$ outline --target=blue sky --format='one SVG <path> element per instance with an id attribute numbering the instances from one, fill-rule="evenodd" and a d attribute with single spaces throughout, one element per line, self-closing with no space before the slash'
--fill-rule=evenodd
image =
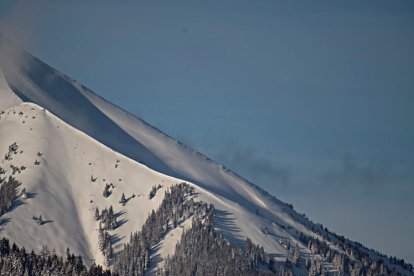
<path id="1" fill-rule="evenodd" d="M 386 253 L 399 256 L 414 263 L 414 199 L 414 1 L 249 1 L 245 0 L 233 1 L 35 1 L 0 1 L 0 32 L 49 64 L 81 82 L 102 96 L 225 165 L 283 200 L 293 203 L 296 209 L 337 232 Z"/>

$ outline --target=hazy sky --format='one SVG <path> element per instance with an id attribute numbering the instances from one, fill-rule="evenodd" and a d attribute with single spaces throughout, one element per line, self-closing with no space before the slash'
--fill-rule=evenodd
<path id="1" fill-rule="evenodd" d="M 0 0 L 0 32 L 49 64 L 81 82 L 102 96 L 225 165 L 283 200 L 293 203 L 296 209 L 332 230 L 386 253 L 414 262 L 414 138 L 414 1 L 349 1 L 257 1 L 253 0 L 187 1 L 4 1 Z"/>

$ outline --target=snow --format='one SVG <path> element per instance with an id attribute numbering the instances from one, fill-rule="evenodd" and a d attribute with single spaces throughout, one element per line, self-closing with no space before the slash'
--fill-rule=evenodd
<path id="1" fill-rule="evenodd" d="M 22 173 L 14 175 L 23 183 L 21 189 L 25 188 L 30 196 L 5 216 L 9 222 L 2 226 L 1 234 L 25 248 L 39 251 L 44 244 L 64 255 L 68 244 L 71 251 L 83 256 L 87 264 L 91 264 L 93 260 L 102 265 L 103 258 L 98 249 L 97 233 L 98 225 L 94 218 L 95 208 L 104 209 L 112 205 L 115 212 L 119 214 L 118 221 L 122 225 L 110 233 L 119 240 L 115 245 L 115 250 L 121 248 L 123 243 L 128 241 L 130 233 L 139 230 L 152 209 L 157 208 L 162 200 L 165 189 L 169 186 L 184 181 L 157 172 L 112 150 L 67 124 L 40 106 L 30 103 L 24 103 L 8 109 L 0 117 L 0 153 L 7 153 L 9 145 L 15 142 L 19 145 L 18 155 L 14 155 L 12 160 L 1 160 L 1 166 L 6 169 L 11 165 L 27 167 Z M 262 233 L 261 227 L 270 223 L 231 200 L 213 194 L 208 191 L 193 184 L 198 194 L 197 199 L 215 204 L 217 211 L 217 228 L 229 238 L 241 243 L 248 236 L 257 243 L 263 245 L 268 252 L 286 252 L 273 237 Z M 179 227 L 161 241 L 159 253 L 162 261 L 168 254 L 172 254 L 182 230 Z M 110 197 L 104 198 L 102 193 L 106 183 L 112 183 L 116 186 Z M 152 186 L 159 184 L 163 186 L 152 200 L 147 199 Z M 119 202 L 123 192 L 128 200 L 134 193 L 136 198 L 131 198 L 124 207 Z M 46 224 L 38 225 L 31 217 L 41 215 Z M 34 165 L 35 160 L 40 161 L 40 165 Z M 91 176 L 98 180 L 91 182 Z M 184 222 L 184 227 L 188 227 L 188 222 Z M 8 169 L 7 176 L 12 172 Z"/>
<path id="2" fill-rule="evenodd" d="M 281 261 L 285 260 L 287 251 L 281 240 L 290 240 L 291 244 L 297 244 L 296 230 L 317 237 L 309 228 L 309 221 L 259 188 L 198 152 L 177 141 L 138 118 L 101 98 L 85 87 L 23 51 L 10 45 L 0 37 L 0 109 L 5 109 L 5 113 L 0 116 L 0 154 L 6 153 L 9 145 L 16 141 L 23 153 L 18 154 L 10 161 L 2 160 L 1 167 L 8 168 L 10 164 L 28 167 L 17 176 L 30 195 L 28 199 L 21 199 L 21 204 L 6 214 L 7 220 L 0 228 L 0 233 L 25 248 L 40 251 L 43 244 L 64 255 L 69 244 L 71 252 L 82 255 L 87 265 L 95 261 L 99 264 L 103 264 L 103 257 L 98 249 L 97 232 L 98 224 L 94 218 L 95 208 L 103 209 L 112 205 L 122 225 L 110 233 L 116 238 L 115 250 L 122 248 L 122 244 L 129 241 L 130 233 L 139 230 L 150 212 L 159 206 L 165 190 L 171 185 L 185 181 L 194 186 L 198 195 L 197 199 L 215 204 L 216 210 L 216 227 L 230 241 L 241 243 L 248 237 L 255 243 L 264 247 L 265 251 Z M 178 227 L 163 239 L 154 254 L 160 256 L 160 264 L 168 254 L 172 254 L 182 232 Z M 115 187 L 111 196 L 105 198 L 101 195 L 106 183 L 113 183 Z M 152 200 L 148 199 L 148 194 L 152 186 L 159 184 L 163 186 Z M 41 214 L 48 222 L 43 225 L 37 225 L 32 216 Z M 138 195 L 123 206 L 119 202 L 123 192 L 128 199 L 132 194 Z M 309 254 L 309 250 L 300 245 L 303 252 Z M 33 164 L 36 159 L 42 162 L 37 166 Z M 91 182 L 91 176 L 97 177 L 96 182 Z M 263 229 L 268 229 L 268 234 L 264 233 Z M 37 156 L 38 151 L 44 155 Z"/>
<path id="3" fill-rule="evenodd" d="M 31 196 L 6 215 L 9 220 L 0 233 L 25 248 L 39 251 L 43 243 L 64 255 L 68 244 L 72 251 L 83 256 L 89 265 L 95 257 L 98 263 L 103 263 L 98 249 L 97 232 L 98 224 L 94 218 L 96 205 L 101 210 L 113 205 L 115 212 L 119 214 L 118 220 L 122 225 L 111 233 L 120 240 L 115 246 L 128 241 L 130 233 L 140 228 L 151 210 L 158 206 L 167 187 L 182 181 L 156 172 L 140 164 L 117 153 L 66 124 L 47 111 L 36 105 L 25 103 L 5 111 L 0 120 L 0 152 L 6 153 L 9 145 L 15 142 L 19 145 L 19 153 L 10 161 L 2 160 L 1 164 L 2 168 L 8 168 L 10 164 L 28 167 L 23 171 L 16 175 Z M 111 196 L 105 198 L 101 195 L 106 183 L 113 183 L 115 187 Z M 151 201 L 147 197 L 152 185 L 164 185 Z M 129 200 L 124 207 L 119 202 L 123 192 L 128 199 L 133 193 L 137 196 Z M 31 217 L 41 215 L 46 224 L 38 225 Z M 91 182 L 91 175 L 97 178 L 96 182 Z M 41 161 L 39 166 L 34 165 L 35 160 Z M 39 151 L 43 156 L 38 156 Z"/>
<path id="4" fill-rule="evenodd" d="M 7 108 L 15 106 L 23 102 L 12 92 L 12 91 L 8 85 L 8 84 L 0 67 L 0 100 L 1 98 L 0 105 L 0 109 L 7 109 Z"/>
<path id="5" fill-rule="evenodd" d="M 162 239 L 157 245 L 153 246 L 152 250 L 151 259 L 156 260 L 154 259 L 159 259 L 160 261 L 155 263 L 150 269 L 149 274 L 155 274 L 158 268 L 162 268 L 165 260 L 169 256 L 173 256 L 175 248 L 177 244 L 180 240 L 182 234 L 185 230 L 190 228 L 192 224 L 191 218 L 183 222 L 176 228 L 172 230 L 164 237 Z"/>
<path id="6" fill-rule="evenodd" d="M 251 216 L 257 208 L 262 215 L 272 221 L 280 220 L 306 233 L 307 229 L 295 221 L 284 211 L 282 207 L 251 184 L 237 175 L 227 170 L 201 154 L 173 139 L 139 119 L 102 99 L 84 87 L 23 51 L 4 42 L 7 51 L 0 51 L 2 69 L 9 85 L 17 96 L 26 102 L 32 102 L 46 109 L 70 125 L 110 148 L 163 174 L 168 175 L 194 183 L 198 187 L 204 190 L 206 194 L 212 194 L 212 200 L 219 208 L 230 209 L 228 213 L 235 214 L 234 227 L 240 229 L 240 238 L 244 238 L 250 233 L 256 236 L 260 229 L 257 225 L 241 224 L 243 218 Z M 99 162 L 104 162 L 102 157 L 98 158 Z M 270 245 L 263 243 L 270 251 Z"/>

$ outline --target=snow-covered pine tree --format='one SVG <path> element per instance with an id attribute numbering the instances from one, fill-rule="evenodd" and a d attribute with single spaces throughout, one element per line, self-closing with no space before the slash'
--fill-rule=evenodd
<path id="1" fill-rule="evenodd" d="M 292 258 L 292 263 L 297 266 L 299 265 L 300 255 L 300 249 L 298 243 L 296 243 L 296 245 L 294 249 L 294 252 Z"/>
<path id="2" fill-rule="evenodd" d="M 126 203 L 126 199 L 124 194 L 123 192 L 120 200 L 119 203 L 123 205 L 124 207 Z"/>
<path id="3" fill-rule="evenodd" d="M 95 215 L 94 216 L 96 221 L 98 221 L 100 219 L 100 215 L 98 205 L 95 210 Z"/>
<path id="4" fill-rule="evenodd" d="M 103 270 L 103 268 L 94 264 L 88 269 L 83 263 L 81 256 L 73 256 L 67 248 L 66 260 L 61 256 L 57 256 L 52 250 L 51 254 L 47 246 L 43 247 L 41 254 L 35 254 L 32 250 L 29 254 L 24 248 L 19 248 L 16 244 L 10 245 L 9 239 L 3 238 L 0 241 L 0 275 L 54 275 L 91 276 L 111 276 L 111 272 L 108 270 Z"/>
<path id="5" fill-rule="evenodd" d="M 20 198 L 21 197 L 23 199 L 27 199 L 28 198 L 28 194 L 25 188 L 23 188 L 21 192 Z"/>
<path id="6" fill-rule="evenodd" d="M 153 186 L 150 192 L 148 197 L 150 198 L 148 199 L 151 199 L 155 196 L 157 191 L 157 187 L 155 186 Z"/>
<path id="7" fill-rule="evenodd" d="M 103 196 L 106 198 L 110 196 L 111 192 L 109 191 L 110 187 L 110 185 L 108 184 L 106 184 L 103 192 Z"/>
<path id="8" fill-rule="evenodd" d="M 98 244 L 100 251 L 103 251 L 104 247 L 104 234 L 103 230 L 104 231 L 102 227 L 101 228 L 101 223 L 99 223 L 98 234 Z"/>
<path id="9" fill-rule="evenodd" d="M 19 189 L 20 184 L 22 183 L 12 176 L 9 176 L 9 177 L 7 181 L 3 179 L 2 184 L 0 187 L 0 216 L 7 212 L 13 205 L 13 203 L 17 198 L 19 194 L 18 188 Z"/>

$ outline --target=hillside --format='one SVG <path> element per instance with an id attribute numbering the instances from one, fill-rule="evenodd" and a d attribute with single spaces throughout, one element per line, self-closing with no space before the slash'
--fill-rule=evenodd
<path id="1" fill-rule="evenodd" d="M 175 140 L 141 120 L 99 97 L 88 89 L 22 50 L 16 48 L 0 37 L 0 58 L 1 71 L 0 100 L 0 155 L 7 155 L 10 146 L 15 142 L 19 149 L 8 158 L 3 158 L 0 166 L 6 170 L 4 177 L 12 175 L 22 182 L 22 186 L 28 193 L 28 199 L 19 199 L 13 208 L 2 217 L 0 234 L 28 249 L 40 251 L 44 244 L 63 256 L 67 248 L 83 257 L 88 266 L 95 260 L 97 264 L 104 264 L 104 259 L 98 245 L 98 234 L 99 222 L 94 219 L 96 207 L 100 210 L 113 206 L 118 225 L 111 232 L 115 251 L 122 250 L 122 244 L 127 242 L 131 233 L 140 229 L 151 211 L 157 208 L 163 199 L 164 192 L 173 184 L 186 182 L 194 187 L 197 195 L 194 199 L 215 204 L 215 227 L 231 243 L 242 245 L 248 236 L 254 243 L 263 247 L 267 254 L 282 264 L 291 254 L 291 245 L 296 245 L 305 259 L 321 259 L 325 270 L 334 272 L 340 269 L 330 261 L 322 261 L 329 249 L 348 256 L 354 262 L 365 256 L 372 258 L 367 264 L 372 267 L 373 261 L 381 259 L 392 269 L 408 275 L 413 273 L 391 263 L 385 257 L 334 234 L 297 213 L 289 206 L 203 155 Z M 161 266 L 166 256 L 173 253 L 183 228 L 178 227 L 164 238 L 154 255 L 160 254 L 161 260 L 156 265 Z M 148 196 L 153 186 L 162 185 L 153 199 Z M 32 217 L 43 216 L 44 223 L 40 226 Z M 119 203 L 123 192 L 127 199 L 126 205 Z M 106 184 L 110 185 L 109 195 L 103 196 Z M 13 167 L 25 169 L 13 174 Z M 189 227 L 189 221 L 185 221 L 182 226 Z"/>
<path id="2" fill-rule="evenodd" d="M 11 175 L 10 165 L 27 167 L 15 176 L 22 182 L 22 186 L 29 194 L 29 198 L 21 201 L 7 216 L 8 222 L 4 224 L 2 234 L 21 245 L 39 251 L 44 243 L 63 255 L 68 245 L 72 251 L 82 255 L 89 265 L 94 258 L 101 264 L 97 238 L 98 223 L 94 218 L 96 206 L 101 210 L 112 205 L 121 225 L 113 233 L 121 242 L 132 232 L 140 227 L 150 211 L 158 206 L 162 196 L 156 196 L 150 201 L 148 194 L 152 186 L 160 184 L 164 187 L 158 191 L 162 195 L 167 186 L 181 181 L 153 171 L 142 165 L 111 150 L 64 123 L 45 110 L 33 104 L 24 104 L 5 111 L 0 120 L 0 149 L 4 156 L 8 151 L 8 147 L 13 143 L 18 144 L 18 152 L 12 156 L 10 160 L 2 160 L 1 167 L 7 169 L 5 176 Z M 102 194 L 107 183 L 115 186 L 109 190 L 113 193 L 106 199 Z M 41 215 L 46 223 L 40 226 L 31 217 Z M 128 200 L 124 207 L 119 202 L 123 192 Z M 40 164 L 35 165 L 36 159 Z"/>

